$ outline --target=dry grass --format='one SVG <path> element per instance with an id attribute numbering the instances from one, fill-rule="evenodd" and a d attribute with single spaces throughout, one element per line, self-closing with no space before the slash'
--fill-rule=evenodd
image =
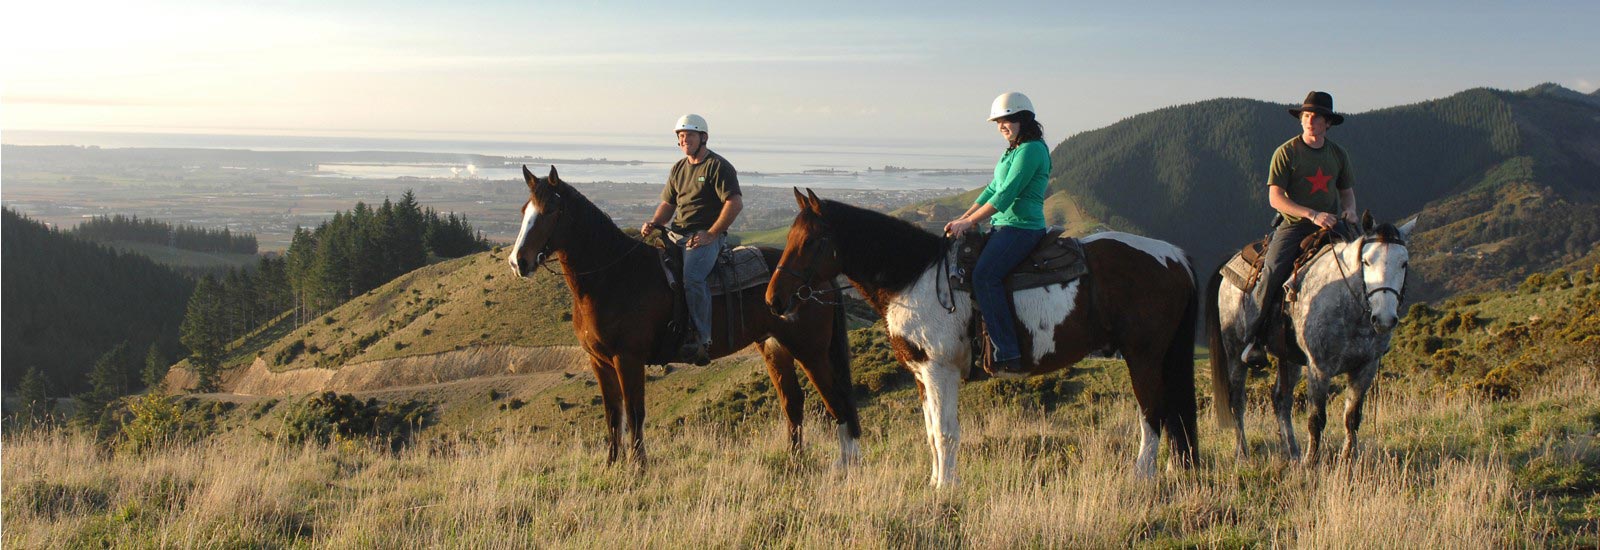
<path id="1" fill-rule="evenodd" d="M 600 438 L 590 425 L 535 433 L 505 429 L 497 440 L 475 440 L 439 427 L 397 454 L 358 441 L 296 448 L 236 432 L 143 455 L 108 454 L 86 437 L 59 431 L 10 431 L 4 443 L 4 546 L 20 548 L 114 546 L 525 547 L 529 545 L 595 547 L 639 546 L 1066 547 L 1144 546 L 1481 547 L 1594 544 L 1594 522 L 1559 529 L 1547 502 L 1517 481 L 1518 448 L 1543 449 L 1537 459 L 1568 466 L 1600 463 L 1593 422 L 1600 422 L 1600 384 L 1590 375 L 1545 387 L 1510 406 L 1528 413 L 1513 434 L 1506 430 L 1507 405 L 1443 394 L 1420 397 L 1389 390 L 1373 396 L 1360 459 L 1310 468 L 1282 462 L 1263 409 L 1248 414 L 1255 458 L 1235 465 L 1230 442 L 1208 423 L 1202 427 L 1203 465 L 1190 472 L 1165 472 L 1153 481 L 1137 481 L 1130 473 L 1137 442 L 1134 408 L 1127 396 L 1103 399 L 1086 415 L 966 407 L 958 488 L 941 493 L 927 489 L 928 455 L 916 414 L 879 410 L 869 418 L 864 464 L 846 475 L 828 467 L 836 453 L 829 428 L 814 423 L 806 450 L 791 457 L 775 420 L 730 427 L 649 427 L 652 459 L 648 472 L 604 464 Z M 1337 446 L 1343 429 L 1329 428 L 1330 446 Z"/>

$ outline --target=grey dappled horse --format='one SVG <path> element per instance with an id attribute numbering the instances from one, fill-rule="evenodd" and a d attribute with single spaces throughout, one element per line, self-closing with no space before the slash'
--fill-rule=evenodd
<path id="1" fill-rule="evenodd" d="M 1364 398 L 1390 345 L 1391 332 L 1397 323 L 1410 256 L 1405 243 L 1415 223 L 1415 219 L 1397 228 L 1389 223 L 1375 226 L 1369 213 L 1363 215 L 1360 238 L 1332 244 L 1332 250 L 1312 260 L 1301 273 L 1298 298 L 1287 310 L 1297 344 L 1308 359 L 1304 365 L 1278 355 L 1278 376 L 1272 400 L 1282 440 L 1291 461 L 1302 457 L 1293 433 L 1291 414 L 1295 389 L 1304 367 L 1307 384 L 1309 447 L 1305 461 L 1314 464 L 1318 459 L 1331 377 L 1349 374 L 1349 390 L 1345 410 L 1346 439 L 1340 455 L 1347 460 L 1355 455 Z M 1239 459 L 1247 455 L 1243 424 L 1244 390 L 1247 368 L 1240 358 L 1252 322 L 1261 310 L 1256 293 L 1242 291 L 1231 284 L 1223 284 L 1220 268 L 1211 278 L 1206 295 L 1214 404 L 1220 427 L 1234 429 Z"/>

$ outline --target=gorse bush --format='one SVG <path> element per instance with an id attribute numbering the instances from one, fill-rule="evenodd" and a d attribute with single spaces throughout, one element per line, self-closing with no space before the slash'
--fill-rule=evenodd
<path id="1" fill-rule="evenodd" d="M 285 414 L 282 430 L 271 436 L 294 445 L 308 443 L 327 444 L 335 441 L 369 438 L 395 449 L 403 447 L 413 432 L 422 428 L 429 420 L 433 407 L 426 403 L 417 401 L 380 403 L 375 399 L 361 400 L 351 395 L 327 392 L 290 408 Z"/>

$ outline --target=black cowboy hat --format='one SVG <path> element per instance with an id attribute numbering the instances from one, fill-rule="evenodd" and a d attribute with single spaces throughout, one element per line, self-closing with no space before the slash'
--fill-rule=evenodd
<path id="1" fill-rule="evenodd" d="M 1291 108 L 1287 111 L 1298 119 L 1303 111 L 1309 111 L 1326 117 L 1330 126 L 1342 124 L 1344 116 L 1333 112 L 1333 101 L 1329 92 L 1313 91 L 1307 95 L 1300 108 Z"/>

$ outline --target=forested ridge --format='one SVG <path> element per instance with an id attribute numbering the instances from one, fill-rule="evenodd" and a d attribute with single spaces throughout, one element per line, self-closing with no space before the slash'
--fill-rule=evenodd
<path id="1" fill-rule="evenodd" d="M 1420 213 L 1417 255 L 1466 254 L 1454 262 L 1434 262 L 1437 268 L 1425 266 L 1419 296 L 1440 297 L 1445 291 L 1505 287 L 1529 273 L 1580 262 L 1600 241 L 1600 102 L 1595 97 L 1549 84 L 1518 92 L 1474 88 L 1446 98 L 1351 115 L 1327 135 L 1350 154 L 1359 206 L 1385 222 Z M 1202 269 L 1210 269 L 1239 246 L 1266 233 L 1271 211 L 1266 204 L 1266 171 L 1273 150 L 1300 131 L 1284 105 L 1245 99 L 1219 99 L 1157 110 L 1063 140 L 1052 152 L 1051 193 L 1067 192 L 1080 209 L 1115 228 L 1173 241 L 1191 254 Z M 1457 273 L 1443 269 L 1469 260 L 1486 266 L 1466 274 L 1468 281 L 1453 280 Z M 1464 221 L 1481 232 L 1447 226 Z"/>
<path id="2" fill-rule="evenodd" d="M 56 396 L 88 389 L 87 375 L 96 360 L 124 343 L 128 353 L 116 353 L 122 383 L 137 386 L 141 356 L 153 342 L 167 354 L 178 351 L 177 329 L 183 317 L 185 303 L 194 285 L 193 281 L 142 256 L 119 252 L 51 228 L 4 208 L 0 252 L 3 256 L 0 287 L 4 305 L 0 311 L 1 359 L 6 387 L 16 387 L 29 369 L 39 369 Z"/>
<path id="3" fill-rule="evenodd" d="M 180 249 L 204 252 L 220 252 L 252 255 L 258 253 L 258 242 L 253 234 L 233 234 L 228 228 L 214 229 L 185 225 L 174 225 L 153 219 L 117 214 L 108 216 L 97 216 L 78 225 L 72 232 L 77 236 L 98 242 L 129 241 L 171 246 Z"/>

